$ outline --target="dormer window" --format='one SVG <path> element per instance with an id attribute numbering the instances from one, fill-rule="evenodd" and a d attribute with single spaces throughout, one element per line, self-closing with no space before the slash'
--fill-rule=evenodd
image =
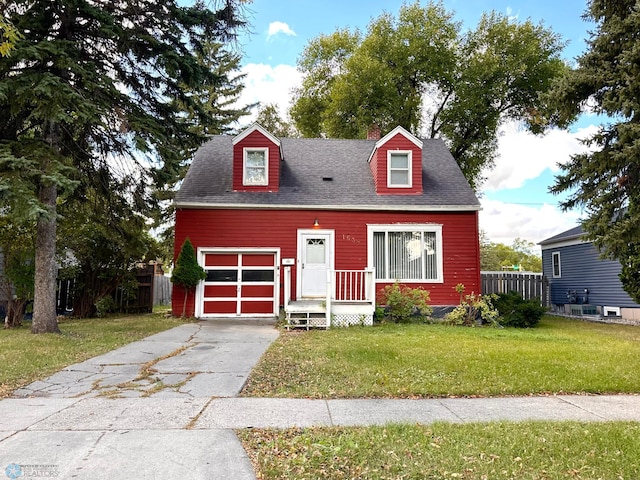
<path id="1" fill-rule="evenodd" d="M 412 188 L 412 151 L 388 151 L 387 163 L 388 167 L 387 184 L 388 188 Z"/>
<path id="2" fill-rule="evenodd" d="M 261 186 L 268 185 L 268 148 L 246 148 L 242 151 L 244 152 L 243 163 L 243 185 L 248 186 Z"/>

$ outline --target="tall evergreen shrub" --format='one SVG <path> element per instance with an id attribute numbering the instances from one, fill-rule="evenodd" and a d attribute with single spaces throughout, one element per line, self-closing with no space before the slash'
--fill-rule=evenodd
<path id="1" fill-rule="evenodd" d="M 193 245 L 187 237 L 182 246 L 175 265 L 171 278 L 173 284 L 181 286 L 185 291 L 183 306 L 182 317 L 186 316 L 186 305 L 189 292 L 195 290 L 198 283 L 206 278 L 206 271 L 198 264 Z"/>

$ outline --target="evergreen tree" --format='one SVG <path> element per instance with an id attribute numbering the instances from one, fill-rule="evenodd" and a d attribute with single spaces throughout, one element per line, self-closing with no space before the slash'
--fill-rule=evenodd
<path id="1" fill-rule="evenodd" d="M 152 181 L 158 190 L 176 181 L 185 160 L 203 140 L 203 134 L 194 125 L 212 125 L 212 115 L 191 92 L 203 85 L 220 85 L 220 77 L 202 62 L 207 42 L 228 40 L 242 24 L 238 14 L 240 0 L 220 0 L 218 10 L 212 11 L 199 0 L 193 6 L 183 7 L 174 0 L 157 3 L 153 0 L 128 0 L 120 2 L 81 0 L 8 0 L 3 7 L 5 17 L 23 36 L 16 41 L 10 56 L 0 58 L 0 189 L 0 203 L 22 206 L 21 212 L 36 220 L 35 291 L 32 333 L 59 331 L 56 316 L 56 226 L 58 201 L 84 180 L 99 179 L 103 170 L 115 178 L 136 168 L 149 173 L 140 180 Z M 141 193 L 134 188 L 129 194 Z"/>
<path id="2" fill-rule="evenodd" d="M 587 51 L 577 59 L 577 67 L 557 84 L 551 94 L 560 114 L 556 120 L 560 126 L 568 126 L 584 108 L 607 117 L 611 121 L 601 125 L 598 132 L 585 142 L 593 150 L 572 157 L 570 161 L 561 166 L 562 171 L 551 190 L 555 193 L 567 192 L 570 196 L 560 204 L 566 210 L 579 207 L 587 214 L 582 224 L 584 230 L 605 257 L 620 260 L 623 269 L 621 279 L 625 289 L 636 302 L 640 302 L 640 274 L 637 267 L 640 263 L 640 45 L 638 37 L 640 30 L 640 3 L 636 0 L 592 0 L 584 16 L 597 24 L 590 38 Z"/>
<path id="3" fill-rule="evenodd" d="M 183 103 L 179 103 L 179 108 L 188 111 L 186 119 L 194 133 L 205 136 L 233 133 L 233 126 L 244 116 L 249 115 L 255 104 L 237 107 L 240 95 L 244 87 L 245 74 L 240 73 L 240 55 L 234 52 L 230 46 L 220 42 L 208 41 L 204 43 L 202 52 L 197 53 L 198 62 L 214 74 L 213 81 L 190 87 L 185 85 L 185 89 L 195 100 L 197 105 L 207 113 L 207 122 L 198 121 L 198 113 Z M 157 207 L 153 213 L 154 225 L 161 239 L 162 259 L 166 261 L 172 261 L 174 248 L 174 218 L 175 208 L 173 200 L 176 190 L 175 185 L 184 178 L 189 164 L 185 161 L 181 164 L 176 172 L 164 171 L 161 183 L 167 182 L 165 186 L 154 191 L 153 199 Z"/>
<path id="4" fill-rule="evenodd" d="M 193 246 L 189 238 L 186 238 L 179 253 L 171 279 L 174 284 L 183 288 L 184 292 L 184 300 L 183 304 L 182 317 L 186 316 L 186 304 L 189 292 L 193 291 L 200 281 L 206 279 L 206 272 L 198 263 Z"/>

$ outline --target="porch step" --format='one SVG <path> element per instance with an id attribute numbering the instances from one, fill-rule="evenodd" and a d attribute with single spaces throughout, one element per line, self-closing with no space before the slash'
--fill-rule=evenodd
<path id="1" fill-rule="evenodd" d="M 305 328 L 308 330 L 311 328 L 328 328 L 326 316 L 326 305 L 324 301 L 312 300 L 301 300 L 290 302 L 285 309 L 287 325 L 287 329 L 294 328 Z"/>

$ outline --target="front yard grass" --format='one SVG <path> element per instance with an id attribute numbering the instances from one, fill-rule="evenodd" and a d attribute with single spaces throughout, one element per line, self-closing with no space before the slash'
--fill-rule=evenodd
<path id="1" fill-rule="evenodd" d="M 243 430 L 238 433 L 256 468 L 258 479 L 294 478 L 299 479 L 344 479 L 351 478 L 374 479 L 413 479 L 418 478 L 441 479 L 556 479 L 565 478 L 588 479 L 625 479 L 640 478 L 640 424 L 628 422 L 589 423 L 567 422 L 537 422 L 522 422 L 480 423 L 459 425 L 440 423 L 429 425 L 393 425 L 363 428 L 324 428 L 280 430 Z"/>
<path id="2" fill-rule="evenodd" d="M 165 316 L 161 314 L 147 314 L 131 316 L 90 319 L 62 319 L 59 324 L 62 334 L 41 334 L 35 335 L 30 333 L 30 323 L 25 323 L 22 327 L 14 329 L 0 329 L 0 398 L 5 398 L 15 389 L 39 379 L 45 378 L 67 366 L 107 352 L 124 345 L 153 334 L 183 324 L 185 320 Z"/>
<path id="3" fill-rule="evenodd" d="M 391 324 L 324 331 L 285 331 L 267 352 L 252 373 L 243 395 L 250 396 L 313 398 L 360 398 L 365 397 L 402 398 L 462 396 L 500 396 L 557 393 L 640 393 L 640 328 L 632 326 L 599 324 L 546 316 L 535 329 L 519 329 L 471 328 L 416 324 L 403 325 Z"/>

